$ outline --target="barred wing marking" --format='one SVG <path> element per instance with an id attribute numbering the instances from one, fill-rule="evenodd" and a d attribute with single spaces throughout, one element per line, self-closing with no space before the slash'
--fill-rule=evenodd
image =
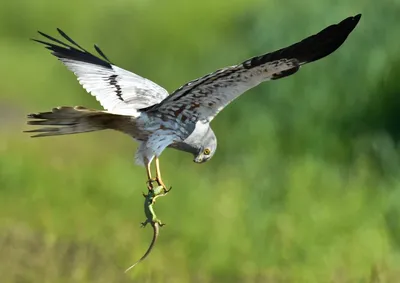
<path id="1" fill-rule="evenodd" d="M 55 56 L 71 71 L 76 75 L 81 85 L 98 100 L 103 107 L 110 112 L 118 114 L 138 115 L 138 109 L 150 106 L 160 102 L 168 96 L 168 92 L 165 89 L 151 81 L 138 75 L 113 65 L 97 45 L 94 46 L 101 58 L 97 57 L 80 46 L 61 30 L 57 29 L 60 34 L 68 43 L 63 42 L 46 34 L 38 32 L 43 36 L 49 40 L 49 42 L 34 39 L 34 41 L 44 44 L 51 52 Z"/>
<path id="2" fill-rule="evenodd" d="M 360 20 L 360 14 L 353 17 L 349 17 L 337 24 L 329 26 L 318 33 L 290 46 L 271 53 L 251 58 L 238 65 L 224 68 L 188 83 L 178 89 L 159 104 L 142 109 L 144 111 L 155 112 L 159 112 L 178 117 L 185 122 L 188 118 L 190 122 L 200 121 L 209 122 L 225 107 L 231 102 L 243 93 L 252 88 L 265 81 L 279 79 L 296 73 L 302 65 L 322 58 L 332 53 L 341 46 Z"/>

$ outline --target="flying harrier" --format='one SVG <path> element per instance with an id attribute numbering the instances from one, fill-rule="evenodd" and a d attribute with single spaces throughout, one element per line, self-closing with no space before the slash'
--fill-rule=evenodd
<path id="1" fill-rule="evenodd" d="M 221 69 L 187 83 L 169 95 L 165 89 L 151 81 L 121 68 L 111 63 L 97 45 L 93 46 L 100 56 L 98 57 L 84 49 L 58 28 L 57 30 L 67 43 L 40 32 L 39 33 L 50 41 L 34 40 L 43 44 L 70 70 L 76 75 L 81 85 L 99 101 L 106 111 L 88 109 L 83 107 L 58 107 L 49 112 L 29 114 L 28 117 L 36 120 L 27 121 L 29 125 L 50 125 L 58 127 L 45 127 L 28 131 L 38 133 L 32 137 L 40 137 L 79 133 L 110 129 L 120 131 L 134 138 L 139 144 L 135 157 L 136 163 L 146 167 L 148 181 L 151 187 L 154 181 L 165 188 L 160 172 L 159 157 L 165 148 L 170 147 L 193 154 L 195 163 L 202 163 L 211 159 L 216 150 L 217 144 L 216 137 L 209 124 L 220 111 L 241 94 L 265 81 L 279 79 L 296 73 L 302 65 L 322 58 L 330 54 L 340 47 L 359 22 L 361 14 L 345 19 L 339 23 L 328 27 L 316 34 L 288 47 L 264 55 L 253 57 L 239 64 Z M 154 158 L 156 166 L 156 177 L 151 177 L 151 163 Z"/>

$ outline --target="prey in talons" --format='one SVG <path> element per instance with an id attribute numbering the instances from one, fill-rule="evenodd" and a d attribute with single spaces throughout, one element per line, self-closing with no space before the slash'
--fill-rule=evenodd
<path id="1" fill-rule="evenodd" d="M 164 192 L 169 192 L 171 188 L 171 186 L 168 190 L 162 179 L 161 174 L 160 166 L 158 157 L 155 157 L 156 176 L 154 177 L 152 177 L 150 165 L 151 165 L 151 162 L 147 163 L 146 170 L 148 179 L 146 182 L 147 187 L 149 191 L 153 189 L 154 187 L 154 182 L 155 182 L 160 186 L 162 187 Z"/>
<path id="2" fill-rule="evenodd" d="M 146 220 L 140 224 L 145 228 L 147 224 L 151 224 L 153 228 L 153 237 L 149 247 L 143 256 L 135 263 L 124 271 L 127 272 L 134 267 L 148 256 L 152 250 L 154 246 L 159 235 L 160 226 L 161 227 L 165 225 L 158 219 L 155 213 L 153 205 L 158 197 L 164 196 L 172 189 L 167 189 L 162 186 L 158 186 L 149 190 L 148 194 L 142 194 L 145 198 L 144 205 L 144 209 Z"/>

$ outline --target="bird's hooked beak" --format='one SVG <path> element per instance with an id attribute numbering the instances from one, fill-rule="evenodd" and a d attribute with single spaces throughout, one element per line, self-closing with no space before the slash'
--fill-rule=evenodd
<path id="1" fill-rule="evenodd" d="M 204 161 L 204 157 L 202 153 L 198 155 L 194 158 L 193 162 L 194 161 L 196 163 L 203 163 Z"/>

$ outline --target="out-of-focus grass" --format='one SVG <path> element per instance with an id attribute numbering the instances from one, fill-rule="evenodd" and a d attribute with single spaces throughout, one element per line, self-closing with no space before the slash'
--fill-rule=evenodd
<path id="1" fill-rule="evenodd" d="M 170 1 L 163 3 L 152 1 L 92 1 L 63 3 L 46 1 L 5 2 L 0 10 L 0 52 L 2 61 L 0 97 L 0 282 L 139 282 L 335 282 L 400 282 L 400 208 L 399 157 L 397 141 L 396 112 L 399 68 L 398 1 L 365 2 L 360 0 L 346 3 L 307 1 L 235 1 L 227 3 Z M 30 139 L 23 133 L 26 113 L 45 110 L 58 105 L 83 105 L 99 108 L 93 98 L 85 94 L 72 75 L 42 48 L 27 40 L 37 29 L 51 33 L 59 26 L 85 47 L 96 41 L 115 63 L 153 80 L 171 90 L 188 80 L 250 56 L 285 46 L 344 18 L 360 12 L 364 13 L 360 24 L 341 49 L 322 61 L 306 67 L 293 77 L 260 86 L 230 105 L 212 124 L 218 137 L 218 151 L 212 161 L 203 165 L 194 164 L 188 155 L 171 150 L 162 154 L 161 163 L 165 181 L 173 186 L 172 193 L 156 202 L 157 215 L 167 223 L 151 256 L 127 275 L 122 271 L 143 254 L 151 239 L 151 229 L 139 229 L 143 216 L 141 191 L 145 190 L 145 171 L 133 164 L 134 144 L 130 138 L 111 132 L 104 132 L 44 139 Z"/>
<path id="2" fill-rule="evenodd" d="M 157 212 L 168 225 L 163 229 L 159 242 L 150 258 L 134 270 L 127 276 L 146 282 L 229 282 L 356 282 L 396 282 L 392 281 L 368 281 L 373 269 L 381 276 L 398 276 L 398 260 L 393 248 L 385 216 L 396 203 L 394 199 L 398 193 L 398 183 L 389 183 L 371 172 L 367 160 L 359 159 L 347 170 L 311 157 L 283 160 L 277 173 L 263 168 L 263 161 L 254 167 L 251 174 L 243 175 L 243 170 L 236 165 L 228 165 L 210 170 L 177 162 L 172 158 L 165 165 L 167 179 L 175 188 L 170 195 L 157 203 Z M 126 148 L 121 146 L 126 141 L 116 142 L 113 150 L 104 151 L 107 146 L 100 141 L 107 133 L 83 137 L 67 137 L 63 139 L 23 141 L 17 138 L 2 144 L 1 173 L 2 187 L 0 232 L 2 236 L 0 273 L 6 282 L 18 282 L 20 278 L 27 282 L 72 282 L 124 282 L 128 280 L 122 272 L 125 267 L 141 256 L 150 241 L 151 231 L 138 228 L 143 217 L 142 206 L 143 173 L 132 165 L 129 158 L 122 158 Z M 80 144 L 93 145 L 84 148 Z"/>

